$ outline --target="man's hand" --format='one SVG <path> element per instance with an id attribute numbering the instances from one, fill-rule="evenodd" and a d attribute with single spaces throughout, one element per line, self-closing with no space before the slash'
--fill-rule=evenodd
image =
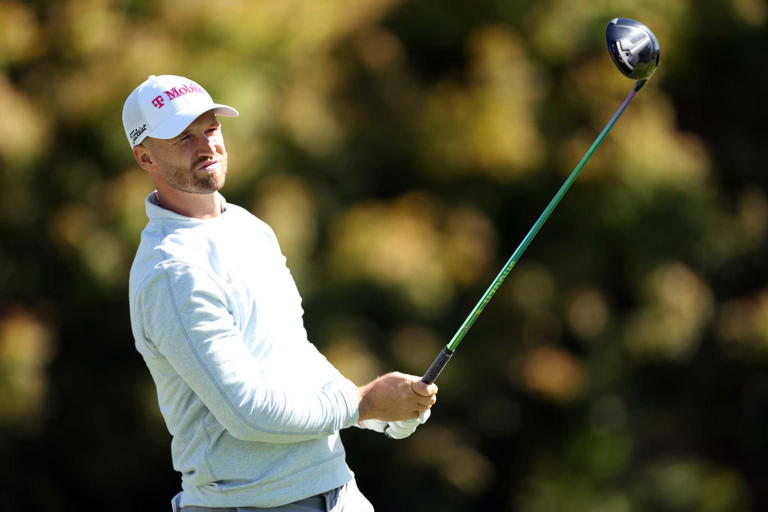
<path id="1" fill-rule="evenodd" d="M 388 422 L 419 418 L 420 412 L 431 408 L 436 403 L 436 394 L 438 389 L 435 384 L 424 384 L 418 377 L 397 372 L 392 372 L 378 378 L 366 385 L 358 388 L 359 402 L 359 421 L 364 421 L 370 419 L 376 419 Z"/>
<path id="2" fill-rule="evenodd" d="M 429 419 L 431 410 L 427 409 L 420 412 L 419 418 L 403 420 L 387 423 L 383 431 L 390 438 L 399 440 L 408 437 L 416 431 L 417 427 L 425 423 Z"/>

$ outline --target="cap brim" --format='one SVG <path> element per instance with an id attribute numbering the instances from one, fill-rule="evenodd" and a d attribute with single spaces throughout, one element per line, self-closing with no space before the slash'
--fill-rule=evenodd
<path id="1" fill-rule="evenodd" d="M 159 139 L 169 139 L 178 135 L 199 117 L 207 112 L 212 111 L 217 115 L 228 117 L 235 117 L 239 116 L 239 112 L 235 109 L 229 106 L 220 104 L 213 104 L 209 107 L 201 111 L 197 110 L 177 113 L 147 134 L 146 136 Z"/>

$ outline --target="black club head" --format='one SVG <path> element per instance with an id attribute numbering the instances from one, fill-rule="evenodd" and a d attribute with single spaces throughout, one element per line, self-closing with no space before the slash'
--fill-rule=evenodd
<path id="1" fill-rule="evenodd" d="M 642 23 L 626 18 L 613 18 L 606 28 L 606 41 L 611 58 L 619 70 L 628 77 L 639 80 L 647 80 L 655 71 L 658 65 L 660 52 L 659 44 L 654 34 Z"/>

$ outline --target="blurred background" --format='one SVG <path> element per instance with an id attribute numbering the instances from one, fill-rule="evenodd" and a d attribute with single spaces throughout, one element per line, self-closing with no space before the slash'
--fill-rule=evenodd
<path id="1" fill-rule="evenodd" d="M 764 0 L 462 1 L 431 0 L 7 1 L 0 2 L 0 184 L 0 507 L 1 511 L 166 510 L 181 481 L 170 462 L 170 439 L 158 410 L 154 386 L 131 337 L 127 296 L 128 271 L 146 220 L 143 201 L 153 184 L 134 162 L 120 122 L 123 99 L 150 74 L 188 75 L 242 115 L 222 122 L 231 164 L 224 194 L 274 227 L 304 300 L 309 337 L 344 373 L 360 384 L 390 369 L 421 374 L 451 336 L 634 84 L 615 69 L 605 49 L 604 27 L 616 15 L 638 19 L 655 31 L 662 48 L 660 69 L 626 111 L 460 347 L 439 381 L 441 397 L 429 423 L 402 443 L 353 428 L 341 434 L 360 486 L 379 510 L 497 510 L 521 512 L 752 511 L 768 510 L 768 200 L 766 104 L 760 92 L 768 87 L 768 5 Z"/>

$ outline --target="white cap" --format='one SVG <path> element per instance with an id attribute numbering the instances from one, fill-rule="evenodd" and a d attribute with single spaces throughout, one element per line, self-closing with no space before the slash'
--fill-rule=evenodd
<path id="1" fill-rule="evenodd" d="M 238 111 L 231 107 L 214 103 L 210 95 L 198 84 L 190 79 L 173 75 L 151 75 L 128 96 L 123 108 L 122 116 L 125 132 L 131 147 L 138 145 L 148 136 L 161 139 L 173 138 L 180 133 L 199 116 L 213 109 L 216 114 L 228 117 L 235 117 L 239 115 Z"/>

